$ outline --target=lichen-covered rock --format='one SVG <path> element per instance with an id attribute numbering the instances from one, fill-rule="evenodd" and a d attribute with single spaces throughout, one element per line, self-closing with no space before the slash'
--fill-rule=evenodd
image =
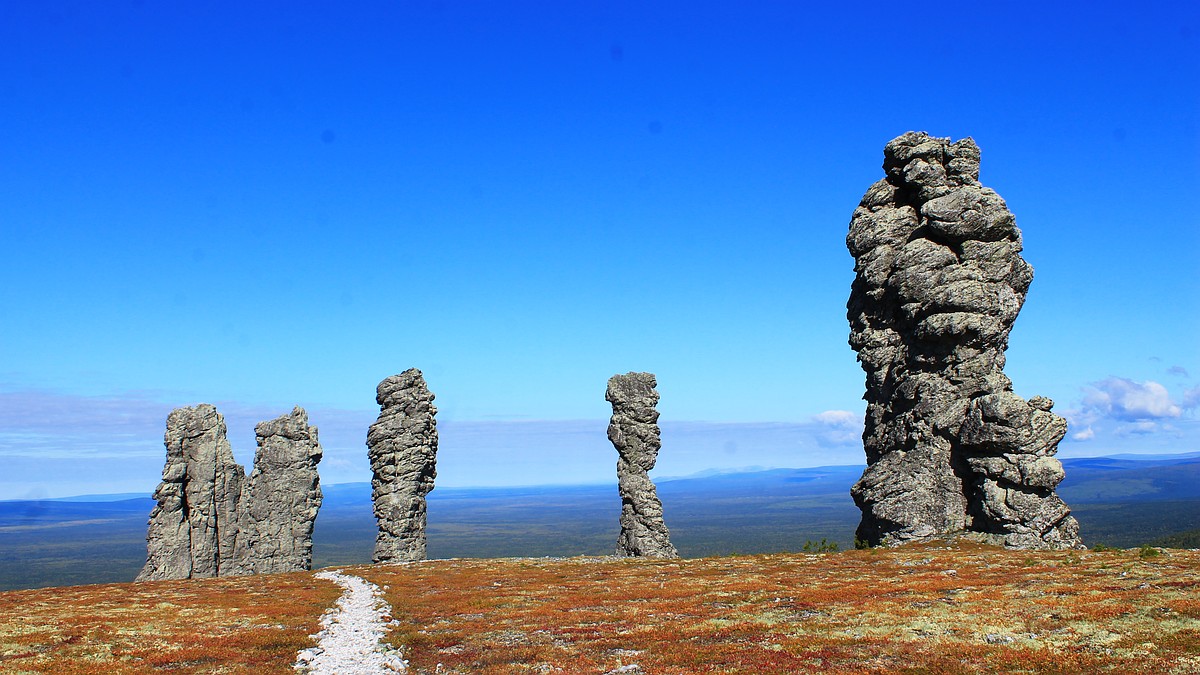
<path id="1" fill-rule="evenodd" d="M 428 389 L 420 370 L 414 368 L 387 378 L 377 386 L 377 402 L 382 407 L 377 421 L 369 428 L 367 440 L 368 453 L 373 473 L 372 481 L 374 512 L 379 528 L 374 553 L 374 562 L 397 562 L 423 560 L 426 556 L 426 496 L 434 487 L 438 438 L 435 417 L 437 410 L 433 404 L 434 396 Z"/>
<path id="2" fill-rule="evenodd" d="M 257 448 L 253 470 L 244 485 L 235 554 L 236 573 L 244 574 L 290 572 L 311 569 L 313 528 L 322 500 L 317 465 L 322 457 L 317 427 L 308 425 L 308 416 L 303 408 L 295 407 L 292 412 L 256 425 Z"/>
<path id="3" fill-rule="evenodd" d="M 678 554 L 669 537 L 669 531 L 664 522 L 662 505 L 648 472 L 655 466 L 661 443 L 656 406 L 659 399 L 654 374 L 630 372 L 624 375 L 614 375 L 608 382 L 605 399 L 612 404 L 613 411 L 607 436 L 618 451 L 617 474 L 622 506 L 620 521 L 621 528 L 617 544 L 617 555 L 657 558 L 676 558 Z"/>
<path id="4" fill-rule="evenodd" d="M 865 372 L 867 408 L 863 438 L 868 467 L 851 493 L 864 513 L 857 537 L 871 544 L 888 544 L 958 533 L 1016 548 L 1069 548 L 1081 546 L 1077 523 L 1053 490 L 1063 477 L 1061 464 L 1052 457 L 1067 428 L 1064 420 L 1050 412 L 1052 402 L 1042 396 L 1026 401 L 1013 393 L 1011 381 L 1002 373 L 1009 334 L 1034 275 L 1020 254 L 1022 242 L 1014 217 L 998 194 L 978 182 L 980 153 L 972 138 L 956 141 L 910 132 L 891 141 L 884 149 L 886 177 L 868 188 L 851 221 L 846 243 L 854 258 L 856 275 L 848 305 L 851 343 Z"/>
<path id="5" fill-rule="evenodd" d="M 182 579 L 220 576 L 233 567 L 239 507 L 245 470 L 234 460 L 227 438 L 224 419 L 212 405 L 202 404 L 195 407 L 177 408 L 169 414 L 164 440 L 167 456 L 160 484 L 154 494 L 157 504 L 150 514 L 147 538 L 147 562 L 136 580 Z"/>

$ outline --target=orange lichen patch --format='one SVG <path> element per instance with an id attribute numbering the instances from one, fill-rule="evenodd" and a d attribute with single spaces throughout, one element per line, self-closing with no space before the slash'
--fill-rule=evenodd
<path id="1" fill-rule="evenodd" d="M 575 559 L 451 560 L 392 566 L 365 566 L 348 569 L 383 587 L 399 624 L 388 640 L 403 647 L 416 673 L 606 672 L 635 663 L 645 673 L 788 673 L 820 670 L 845 673 L 1096 672 L 1144 673 L 1200 671 L 1195 593 L 1200 577 L 1200 553 L 1179 551 L 1147 561 L 1130 552 L 1021 552 L 963 542 L 830 554 L 785 554 L 685 560 Z"/>
<path id="2" fill-rule="evenodd" d="M 0 671 L 40 673 L 152 673 L 167 670 L 180 673 L 246 672 L 289 673 L 297 651 L 314 644 L 309 635 L 319 630 L 319 617 L 341 595 L 338 586 L 305 573 L 195 580 L 96 585 L 0 593 Z"/>

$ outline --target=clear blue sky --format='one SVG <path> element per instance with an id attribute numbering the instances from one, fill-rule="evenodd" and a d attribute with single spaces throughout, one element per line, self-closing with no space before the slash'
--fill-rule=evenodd
<path id="1" fill-rule="evenodd" d="M 0 482 L 0 497 L 151 489 L 159 478 L 162 423 L 169 408 L 208 400 L 227 412 L 239 460 L 253 456 L 252 423 L 303 404 L 323 433 L 326 481 L 365 480 L 365 436 L 379 379 L 412 366 L 421 367 L 439 400 L 444 484 L 535 481 L 505 470 L 526 461 L 543 480 L 604 480 L 615 457 L 603 434 L 606 378 L 633 369 L 658 373 L 663 422 L 689 423 L 667 434 L 659 473 L 748 465 L 782 466 L 862 461 L 851 420 L 861 415 L 862 374 L 846 341 L 845 302 L 854 271 L 843 241 L 853 207 L 881 173 L 882 145 L 908 129 L 977 140 L 983 151 L 982 181 L 1002 194 L 1016 215 L 1036 277 L 1011 341 L 1008 372 L 1021 395 L 1049 394 L 1073 423 L 1062 453 L 1198 451 L 1200 233 L 1200 8 L 1196 3 L 945 3 L 802 7 L 798 3 L 454 2 L 283 3 L 49 2 L 0 4 Z"/>

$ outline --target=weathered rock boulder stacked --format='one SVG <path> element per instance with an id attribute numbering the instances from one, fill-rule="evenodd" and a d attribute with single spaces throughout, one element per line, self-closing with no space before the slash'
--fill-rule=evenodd
<path id="1" fill-rule="evenodd" d="M 378 385 L 376 399 L 381 408 L 378 419 L 369 429 L 367 439 L 368 453 L 373 474 L 372 494 L 378 531 L 374 553 L 374 562 L 402 562 L 426 559 L 426 532 L 427 512 L 426 497 L 434 488 L 438 439 L 435 416 L 434 396 L 429 390 L 420 370 L 413 368 L 387 378 Z"/>
<path id="2" fill-rule="evenodd" d="M 197 578 L 311 569 L 311 534 L 321 499 L 316 469 L 322 454 L 315 427 L 307 426 L 307 414 L 301 409 L 256 427 L 259 446 L 253 473 L 247 481 L 243 467 L 234 460 L 223 416 L 210 404 L 175 409 L 168 417 L 165 441 L 167 456 L 160 484 L 153 495 L 157 502 L 150 515 L 147 536 L 147 562 L 136 580 Z"/>
<path id="3" fill-rule="evenodd" d="M 1033 270 L 1020 255 L 1023 239 L 1000 195 L 978 183 L 980 151 L 971 138 L 956 141 L 910 132 L 891 141 L 884 149 L 886 176 L 869 188 L 854 214 L 846 241 L 857 270 L 848 305 L 851 343 L 865 372 L 867 410 L 863 437 L 868 467 L 851 493 L 864 514 L 856 536 L 869 544 L 889 544 L 959 533 L 992 543 L 1021 548 L 1072 548 L 1081 546 L 1077 523 L 1054 490 L 1063 477 L 1062 465 L 1053 456 L 1066 431 L 1066 421 L 1051 412 L 1052 401 L 1038 396 L 1027 401 L 1015 394 L 1003 370 L 1009 334 L 1033 277 Z"/>
<path id="4" fill-rule="evenodd" d="M 669 532 L 664 522 L 662 505 L 648 472 L 654 468 L 661 445 L 656 406 L 659 399 L 654 374 L 641 372 L 631 372 L 609 378 L 605 399 L 612 404 L 613 411 L 607 433 L 619 455 L 617 464 L 618 488 L 622 503 L 620 522 L 621 528 L 617 544 L 616 555 L 629 557 L 676 558 L 678 553 L 670 541 Z"/>

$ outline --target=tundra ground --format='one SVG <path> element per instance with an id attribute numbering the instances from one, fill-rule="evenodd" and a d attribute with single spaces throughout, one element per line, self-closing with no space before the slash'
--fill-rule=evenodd
<path id="1" fill-rule="evenodd" d="M 968 543 L 940 544 L 816 554 L 795 553 L 660 561 L 605 558 L 439 560 L 403 565 L 342 567 L 384 588 L 397 624 L 386 640 L 403 650 L 414 673 L 786 673 L 819 671 L 839 673 L 1107 672 L 1120 673 L 1200 673 L 1200 551 L 1146 549 L 1045 552 L 1010 551 Z M 304 573 L 255 577 L 74 587 L 0 593 L 0 672 L 127 673 L 290 673 L 296 651 L 311 645 L 321 613 L 337 599 L 338 587 Z"/>

